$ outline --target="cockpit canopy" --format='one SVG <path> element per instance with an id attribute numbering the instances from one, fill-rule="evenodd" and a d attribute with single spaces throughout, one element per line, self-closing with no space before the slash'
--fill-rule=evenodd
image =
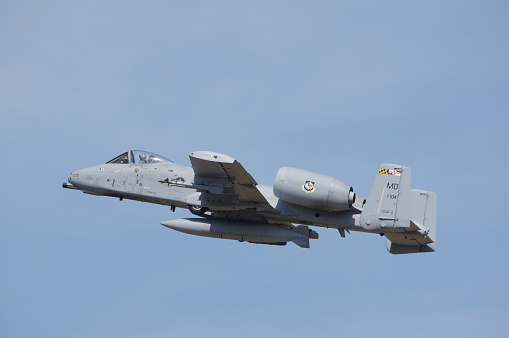
<path id="1" fill-rule="evenodd" d="M 132 150 L 122 154 L 105 163 L 112 164 L 152 164 L 166 162 L 173 162 L 165 157 L 149 152 L 140 150 Z"/>

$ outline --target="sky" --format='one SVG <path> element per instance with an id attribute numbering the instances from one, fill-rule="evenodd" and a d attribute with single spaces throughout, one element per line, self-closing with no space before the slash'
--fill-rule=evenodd
<path id="1" fill-rule="evenodd" d="M 0 5 L 0 145 L 2 149 L 0 203 L 0 336 L 5 337 L 333 337 L 506 337 L 509 326 L 509 264 L 507 207 L 509 128 L 509 3 L 505 1 L 263 1 L 32 1 L 3 1 Z M 359 195 L 367 196 L 380 163 L 396 163 L 412 167 L 412 187 L 438 193 L 437 252 L 398 256 L 387 253 L 383 237 L 355 232 L 343 239 L 334 229 L 314 228 L 321 236 L 306 250 L 291 243 L 278 247 L 199 237 L 175 232 L 158 224 L 165 220 L 193 216 L 186 210 L 171 211 L 165 206 L 87 195 L 60 187 L 72 171 L 103 163 L 132 148 L 158 153 L 186 166 L 190 151 L 212 150 L 237 158 L 258 182 L 271 185 L 279 167 L 292 166 L 337 177 L 351 184 Z"/>

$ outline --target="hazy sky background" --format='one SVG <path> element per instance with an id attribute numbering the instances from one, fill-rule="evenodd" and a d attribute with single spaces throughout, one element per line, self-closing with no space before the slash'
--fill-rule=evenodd
<path id="1" fill-rule="evenodd" d="M 509 98 L 509 3 L 505 1 L 258 1 L 249 3 L 242 1 L 3 1 L 0 5 L 0 145 L 2 149 L 0 203 L 0 337 L 412 337 L 506 337 L 509 330 L 508 198 Z M 213 150 L 237 158 L 259 183 L 271 184 L 279 167 L 292 166 L 335 176 L 351 184 L 359 195 L 367 196 L 380 162 L 399 163 L 413 168 L 413 187 L 438 192 L 438 251 L 433 254 L 393 256 L 385 250 L 385 238 L 357 232 L 343 240 L 334 229 L 315 228 L 321 236 L 309 249 L 257 245 L 185 235 L 160 226 L 161 221 L 190 216 L 186 209 L 171 213 L 168 207 L 87 195 L 60 188 L 71 171 L 103 163 L 128 149 L 145 149 L 187 165 L 190 151 Z"/>

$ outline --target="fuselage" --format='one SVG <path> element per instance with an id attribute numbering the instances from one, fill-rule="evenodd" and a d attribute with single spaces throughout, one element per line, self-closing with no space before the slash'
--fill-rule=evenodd
<path id="1" fill-rule="evenodd" d="M 215 198 L 213 194 L 204 194 L 199 182 L 195 182 L 195 174 L 193 168 L 176 164 L 165 158 L 148 152 L 140 151 L 129 151 L 104 164 L 74 171 L 69 177 L 68 184 L 64 184 L 65 188 L 80 190 L 88 194 L 115 197 L 121 199 L 127 199 L 170 206 L 172 208 L 188 208 L 192 207 L 209 211 L 205 217 L 274 223 L 301 224 L 364 231 L 358 224 L 361 205 L 350 210 L 340 211 L 326 211 L 302 206 L 284 201 L 275 196 L 271 186 L 259 184 L 256 187 L 272 207 L 277 210 L 279 214 L 269 213 L 259 209 L 254 220 L 252 209 L 257 206 L 237 200 L 233 197 L 223 196 L 219 199 Z"/>

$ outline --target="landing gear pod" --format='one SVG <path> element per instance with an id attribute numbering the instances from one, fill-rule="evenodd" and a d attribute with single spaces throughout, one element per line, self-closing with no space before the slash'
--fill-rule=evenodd
<path id="1" fill-rule="evenodd" d="M 273 190 L 274 194 L 279 198 L 284 201 L 307 207 L 330 211 L 341 211 L 351 209 L 355 199 L 355 194 L 352 187 L 346 183 L 336 178 L 329 176 L 308 171 L 302 169 L 287 167 L 283 167 L 277 173 Z"/>
<path id="2" fill-rule="evenodd" d="M 189 205 L 188 204 L 188 208 L 191 213 L 195 215 L 200 216 L 204 214 L 205 214 L 205 212 L 209 210 L 208 208 L 199 206 Z"/>

